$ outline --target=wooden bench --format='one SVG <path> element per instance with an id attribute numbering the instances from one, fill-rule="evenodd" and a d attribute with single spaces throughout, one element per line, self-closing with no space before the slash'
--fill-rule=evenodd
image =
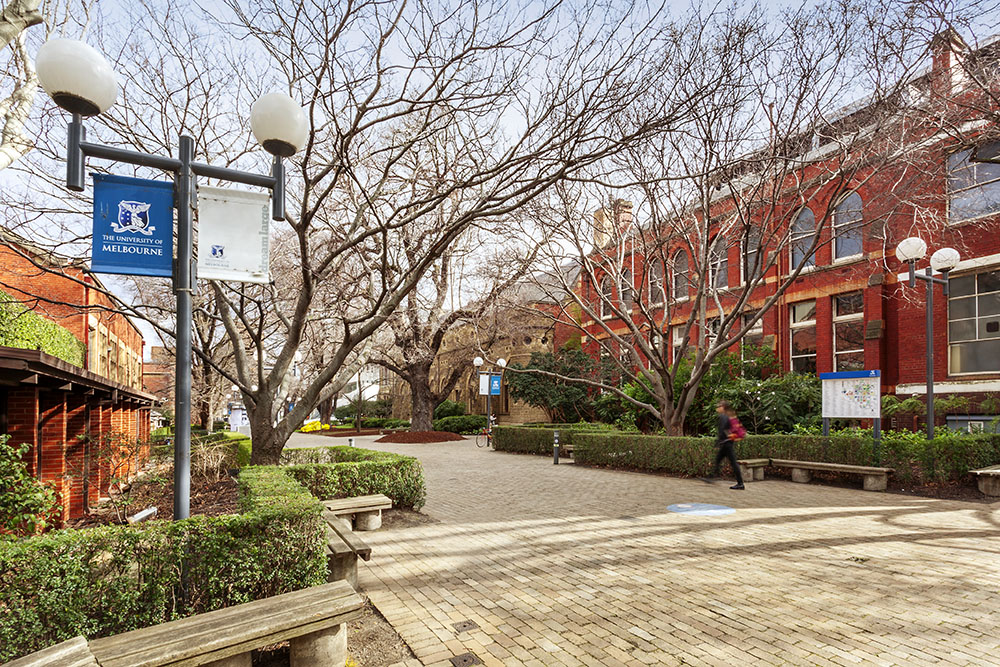
<path id="1" fill-rule="evenodd" d="M 791 468 L 792 482 L 807 483 L 811 480 L 811 471 L 824 471 L 860 474 L 864 476 L 864 490 L 873 491 L 884 491 L 887 487 L 887 477 L 895 470 L 888 468 L 874 467 L 832 463 L 814 462 L 774 459 L 770 459 L 770 465 L 778 467 Z"/>
<path id="2" fill-rule="evenodd" d="M 331 582 L 345 580 L 357 591 L 359 587 L 357 565 L 358 558 L 368 561 L 371 557 L 371 547 L 350 529 L 349 521 L 329 511 L 323 511 L 323 517 L 325 524 L 327 545 L 326 546 L 327 568 L 328 572 L 327 581 Z"/>
<path id="3" fill-rule="evenodd" d="M 47 665 L 78 667 L 192 667 L 200 665 L 215 667 L 251 667 L 251 650 L 289 640 L 291 667 L 322 667 L 343 666 L 347 658 L 347 622 L 361 616 L 363 601 L 347 582 L 335 582 L 231 607 L 87 642 L 83 637 L 78 637 L 11 662 L 6 667 L 41 667 Z"/>
<path id="4" fill-rule="evenodd" d="M 740 467 L 742 477 L 744 482 L 753 481 L 760 481 L 764 480 L 764 470 L 765 466 L 769 465 L 770 459 L 764 458 L 759 459 L 748 459 L 738 460 L 737 463 Z"/>
<path id="5" fill-rule="evenodd" d="M 381 510 L 392 508 L 392 500 L 383 494 L 377 494 L 366 496 L 322 501 L 326 510 L 338 516 L 353 520 L 353 529 L 360 531 L 377 530 L 381 525 Z"/>
<path id="6" fill-rule="evenodd" d="M 1000 464 L 982 469 L 970 471 L 970 474 L 976 475 L 979 490 L 985 495 L 990 496 L 1000 496 Z"/>

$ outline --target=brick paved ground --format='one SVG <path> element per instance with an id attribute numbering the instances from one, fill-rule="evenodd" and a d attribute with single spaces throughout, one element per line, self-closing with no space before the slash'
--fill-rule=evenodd
<path id="1" fill-rule="evenodd" d="M 690 480 L 552 464 L 550 459 L 478 450 L 471 442 L 424 445 L 376 445 L 368 439 L 358 444 L 419 456 L 429 485 L 425 512 L 440 523 L 368 533 L 365 538 L 373 547 L 373 559 L 362 568 L 361 581 L 371 599 L 413 649 L 421 664 L 451 666 L 447 658 L 470 651 L 488 665 L 792 664 L 979 665 L 1000 663 L 1000 505 L 952 502 L 772 480 L 750 484 L 743 493 Z M 667 512 L 667 505 L 682 502 L 720 503 L 736 508 L 730 516 L 702 517 Z M 480 629 L 458 634 L 452 623 L 472 619 Z"/>

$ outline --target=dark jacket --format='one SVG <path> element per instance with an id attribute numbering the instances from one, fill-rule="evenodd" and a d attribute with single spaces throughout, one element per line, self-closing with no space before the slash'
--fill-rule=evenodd
<path id="1" fill-rule="evenodd" d="M 717 445 L 721 445 L 730 440 L 730 419 L 728 413 L 722 412 L 717 414 Z"/>

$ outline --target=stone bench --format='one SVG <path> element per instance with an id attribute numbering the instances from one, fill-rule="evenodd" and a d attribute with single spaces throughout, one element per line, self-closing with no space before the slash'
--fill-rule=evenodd
<path id="1" fill-rule="evenodd" d="M 792 482 L 807 483 L 811 480 L 811 471 L 827 471 L 832 472 L 860 474 L 864 476 L 864 490 L 873 491 L 884 491 L 887 487 L 887 477 L 895 471 L 890 468 L 873 467 L 843 464 L 774 459 L 770 459 L 770 465 L 778 467 L 791 468 Z"/>
<path id="2" fill-rule="evenodd" d="M 305 589 L 91 641 L 78 637 L 11 662 L 5 667 L 41 667 L 46 664 L 73 667 L 173 667 L 208 665 L 212 667 L 251 667 L 251 650 L 288 640 L 290 647 L 290 667 L 326 667 L 343 666 L 347 658 L 347 622 L 361 616 L 363 601 L 347 582 L 339 581 Z"/>
<path id="3" fill-rule="evenodd" d="M 373 495 L 322 501 L 326 510 L 340 517 L 353 521 L 353 529 L 360 531 L 377 530 L 381 525 L 381 510 L 392 508 L 392 500 L 383 494 Z"/>
<path id="4" fill-rule="evenodd" d="M 740 467 L 742 477 L 744 482 L 751 481 L 760 481 L 764 480 L 764 468 L 770 463 L 770 459 L 764 458 L 758 459 L 746 459 L 738 460 L 737 463 Z"/>
<path id="5" fill-rule="evenodd" d="M 976 475 L 979 490 L 985 495 L 990 496 L 1000 496 L 1000 464 L 982 469 L 970 471 L 970 474 Z"/>
<path id="6" fill-rule="evenodd" d="M 324 511 L 323 516 L 326 534 L 327 582 L 345 580 L 357 591 L 359 587 L 357 565 L 359 557 L 367 562 L 371 557 L 371 547 L 362 539 L 351 530 L 348 519 L 338 516 L 329 511 Z"/>

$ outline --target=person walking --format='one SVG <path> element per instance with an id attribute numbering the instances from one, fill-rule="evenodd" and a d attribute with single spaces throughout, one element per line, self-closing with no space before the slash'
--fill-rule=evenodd
<path id="1" fill-rule="evenodd" d="M 745 489 L 741 471 L 736 458 L 735 452 L 734 437 L 738 440 L 741 436 L 742 428 L 730 404 L 722 399 L 717 405 L 717 441 L 718 451 L 715 458 L 715 465 L 712 480 L 720 477 L 722 459 L 728 459 L 734 471 L 737 483 L 729 488 L 735 490 L 741 490 Z"/>

